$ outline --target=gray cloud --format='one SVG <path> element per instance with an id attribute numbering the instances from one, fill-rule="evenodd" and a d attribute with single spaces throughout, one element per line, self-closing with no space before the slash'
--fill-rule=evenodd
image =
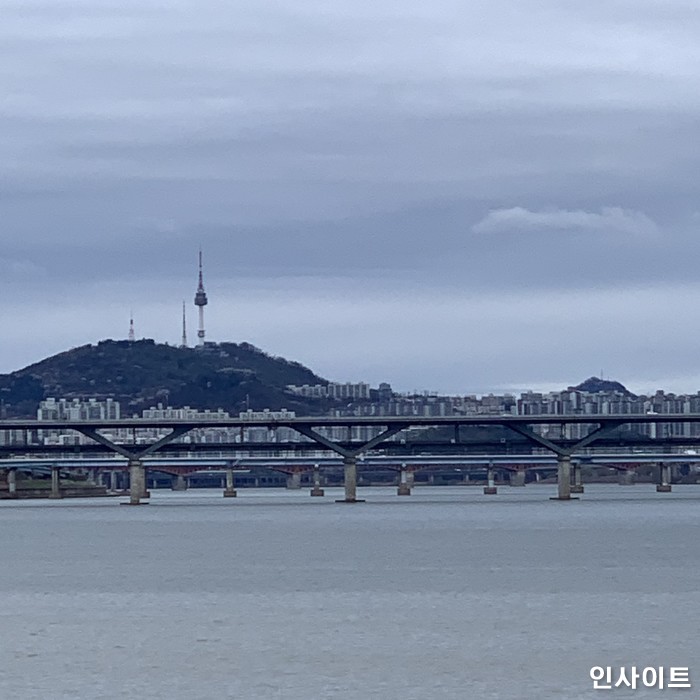
<path id="1" fill-rule="evenodd" d="M 471 228 L 477 234 L 530 233 L 548 232 L 597 235 L 602 234 L 613 236 L 619 235 L 635 237 L 656 237 L 659 232 L 656 223 L 642 212 L 626 210 L 618 207 L 604 207 L 599 213 L 580 210 L 559 210 L 531 211 L 522 207 L 492 210 Z"/>
<path id="2" fill-rule="evenodd" d="M 621 341 L 635 335 L 638 325 L 661 338 L 666 331 L 664 313 L 646 319 L 636 300 L 647 286 L 673 307 L 674 294 L 695 298 L 700 157 L 692 146 L 699 138 L 700 10 L 687 0 L 610 0 L 604 3 L 516 0 L 410 2 L 395 0 L 300 0 L 294 4 L 213 0 L 105 0 L 0 0 L 0 90 L 0 220 L 2 323 L 18 334 L 0 349 L 0 368 L 8 370 L 74 339 L 124 334 L 122 306 L 144 305 L 142 332 L 169 337 L 152 305 L 173 305 L 192 295 L 192 264 L 199 244 L 205 248 L 211 317 L 220 338 L 239 339 L 238 332 L 285 355 L 284 341 L 269 323 L 271 302 L 261 306 L 244 291 L 253 287 L 298 318 L 317 296 L 326 301 L 306 336 L 288 331 L 290 353 L 336 377 L 380 376 L 405 385 L 457 387 L 574 380 L 606 364 L 601 348 L 625 347 L 630 357 L 618 366 L 638 378 L 669 377 L 667 357 Z M 420 347 L 401 330 L 417 308 L 430 333 L 452 349 L 498 337 L 498 361 L 475 372 L 463 351 L 442 362 L 441 348 Z M 489 300 L 515 294 L 528 301 L 527 313 L 549 298 L 550 321 L 531 325 L 493 308 Z M 577 313 L 579 334 L 597 343 L 567 340 L 585 353 L 561 346 L 549 355 L 518 350 L 552 345 L 548 339 L 572 317 Z M 383 298 L 396 302 L 383 310 L 370 354 L 355 349 L 356 327 L 367 328 Z M 676 348 L 678 375 L 693 377 L 692 340 L 684 335 L 685 349 Z M 441 311 L 467 305 L 484 307 L 484 313 L 453 324 Z M 42 322 L 49 297 L 63 306 L 61 330 Z M 618 297 L 603 334 L 589 308 L 604 313 Z M 334 337 L 331 359 L 317 353 L 320 338 Z M 224 320 L 230 308 L 252 320 L 239 326 Z M 51 338 L 34 333 L 34 322 L 51 331 Z"/>

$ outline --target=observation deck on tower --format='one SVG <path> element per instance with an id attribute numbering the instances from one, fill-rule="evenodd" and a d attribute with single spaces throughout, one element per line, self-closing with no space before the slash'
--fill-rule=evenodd
<path id="1" fill-rule="evenodd" d="M 203 284 L 202 257 L 202 253 L 200 250 L 199 255 L 199 272 L 198 285 L 197 290 L 195 295 L 194 304 L 201 307 L 207 305 L 208 301 L 206 293 Z"/>
<path id="2" fill-rule="evenodd" d="M 199 270 L 198 285 L 194 300 L 194 304 L 198 307 L 199 325 L 197 334 L 198 338 L 198 345 L 203 346 L 205 337 L 204 320 L 204 306 L 206 306 L 208 302 L 207 296 L 204 289 L 203 280 L 202 257 L 202 252 L 200 248 L 199 255 Z"/>

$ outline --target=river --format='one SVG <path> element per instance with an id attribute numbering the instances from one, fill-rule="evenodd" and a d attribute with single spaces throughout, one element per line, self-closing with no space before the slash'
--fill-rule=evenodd
<path id="1" fill-rule="evenodd" d="M 672 494 L 658 494 L 648 485 L 589 485 L 579 502 L 550 502 L 555 486 L 501 487 L 497 496 L 484 496 L 477 487 L 418 487 L 410 497 L 397 497 L 389 487 L 360 489 L 364 504 L 335 504 L 341 490 L 327 489 L 325 498 L 310 498 L 307 491 L 241 489 L 237 499 L 223 499 L 220 491 L 154 492 L 149 506 L 119 507 L 117 499 L 0 502 L 1 561 L 0 570 L 0 696 L 5 700 L 32 700 L 136 698 L 158 700 L 283 699 L 288 700 L 577 699 L 607 697 L 592 687 L 591 666 L 687 667 L 700 688 L 698 601 L 700 590 L 700 486 L 675 486 Z M 657 698 L 659 689 L 615 689 L 606 693 L 615 698 Z M 663 696 L 696 697 L 692 691 L 666 690 Z"/>

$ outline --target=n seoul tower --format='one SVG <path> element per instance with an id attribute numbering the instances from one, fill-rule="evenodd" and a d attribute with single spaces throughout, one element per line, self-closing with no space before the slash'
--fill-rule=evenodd
<path id="1" fill-rule="evenodd" d="M 208 302 L 203 283 L 202 260 L 202 252 L 200 248 L 199 253 L 199 272 L 198 285 L 194 300 L 194 304 L 198 307 L 199 320 L 198 337 L 198 345 L 203 346 L 205 341 L 204 316 L 204 306 L 206 306 Z"/>

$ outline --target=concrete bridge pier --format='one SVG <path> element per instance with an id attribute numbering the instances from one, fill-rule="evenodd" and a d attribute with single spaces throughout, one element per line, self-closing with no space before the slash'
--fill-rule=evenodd
<path id="1" fill-rule="evenodd" d="M 361 499 L 357 499 L 357 466 L 355 456 L 345 457 L 343 461 L 344 467 L 344 480 L 345 498 L 343 499 L 336 500 L 337 503 L 352 503 L 365 502 Z"/>
<path id="2" fill-rule="evenodd" d="M 411 496 L 411 488 L 408 482 L 408 473 L 405 464 L 402 464 L 399 474 L 399 481 L 397 491 L 397 495 L 402 496 Z"/>
<path id="3" fill-rule="evenodd" d="M 489 467 L 487 471 L 487 485 L 484 487 L 483 492 L 486 495 L 497 495 L 497 488 L 495 484 L 495 473 L 492 467 Z"/>
<path id="4" fill-rule="evenodd" d="M 524 487 L 526 480 L 526 473 L 524 469 L 519 469 L 510 472 L 509 485 L 513 487 Z"/>
<path id="5" fill-rule="evenodd" d="M 295 472 L 287 476 L 286 485 L 287 490 L 299 490 L 301 487 L 301 472 Z"/>
<path id="6" fill-rule="evenodd" d="M 118 472 L 115 470 L 111 470 L 109 473 L 109 489 L 111 492 L 115 492 L 119 490 L 118 481 Z"/>
<path id="7" fill-rule="evenodd" d="M 178 474 L 172 479 L 171 486 L 171 491 L 187 491 L 188 487 L 188 483 L 186 478 L 183 474 Z"/>
<path id="8" fill-rule="evenodd" d="M 558 466 L 557 479 L 558 493 L 556 497 L 552 497 L 551 500 L 556 500 L 565 501 L 572 500 L 571 495 L 571 457 L 568 455 L 558 455 Z"/>
<path id="9" fill-rule="evenodd" d="M 316 497 L 320 497 L 324 496 L 324 490 L 321 486 L 321 480 L 320 469 L 317 463 L 313 469 L 313 486 L 310 492 L 310 495 Z"/>
<path id="10" fill-rule="evenodd" d="M 659 468 L 659 482 L 656 487 L 656 492 L 672 492 L 671 479 L 671 464 L 660 463 Z"/>
<path id="11" fill-rule="evenodd" d="M 237 497 L 237 492 L 235 488 L 234 473 L 233 468 L 230 467 L 226 469 L 226 487 L 223 493 L 223 497 Z"/>
<path id="12" fill-rule="evenodd" d="M 582 470 L 580 464 L 572 465 L 572 482 L 570 490 L 571 493 L 584 493 L 584 487 L 582 481 Z"/>
<path id="13" fill-rule="evenodd" d="M 58 466 L 52 465 L 51 470 L 51 489 L 50 493 L 49 498 L 54 499 L 61 499 L 62 495 L 60 487 L 60 469 Z"/>
<path id="14" fill-rule="evenodd" d="M 8 468 L 7 471 L 8 496 L 11 498 L 17 498 L 16 468 Z"/>
<path id="15" fill-rule="evenodd" d="M 140 459 L 129 459 L 129 501 L 124 505 L 141 505 L 144 498 L 146 498 L 146 478 L 145 469 Z"/>

